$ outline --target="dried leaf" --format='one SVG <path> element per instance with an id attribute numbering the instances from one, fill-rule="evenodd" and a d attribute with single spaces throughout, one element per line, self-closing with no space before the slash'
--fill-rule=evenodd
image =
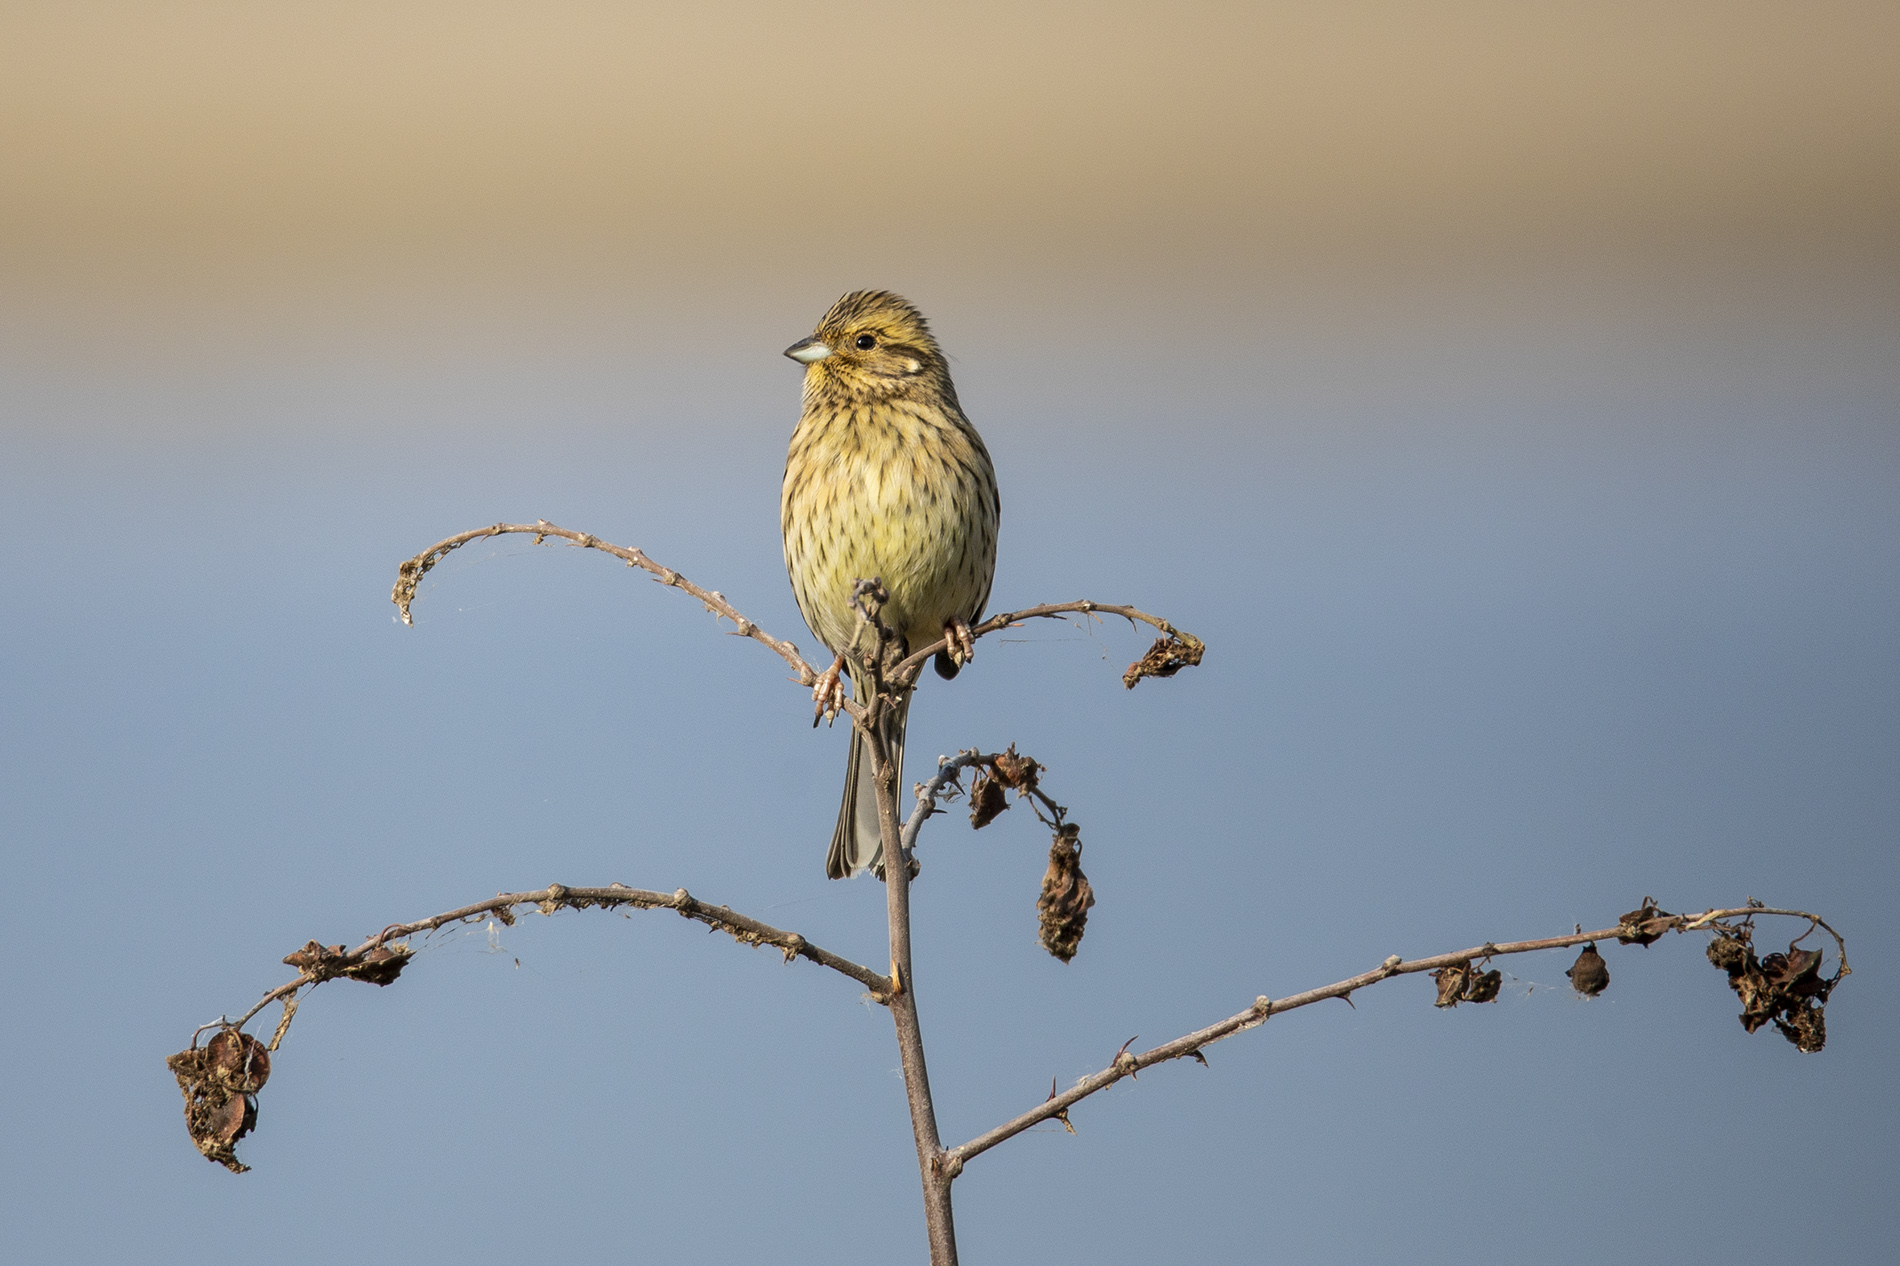
<path id="1" fill-rule="evenodd" d="M 1745 941 L 1726 935 L 1718 934 L 1705 951 L 1711 963 L 1733 976 L 1748 969 L 1748 962 L 1753 957 Z"/>
<path id="2" fill-rule="evenodd" d="M 1009 788 L 1020 791 L 1034 788 L 1042 768 L 1034 759 L 1017 753 L 1013 743 L 1005 752 L 997 756 L 991 764 L 994 772 Z"/>
<path id="3" fill-rule="evenodd" d="M 1131 665 L 1124 674 L 1123 681 L 1126 688 L 1131 689 L 1143 678 L 1152 677 L 1163 678 L 1172 676 L 1183 667 L 1200 665 L 1204 651 L 1204 645 L 1193 637 L 1176 634 L 1157 639 L 1142 659 Z"/>
<path id="4" fill-rule="evenodd" d="M 231 1097 L 220 1107 L 210 1109 L 206 1115 L 207 1142 L 223 1152 L 234 1148 L 235 1143 L 254 1127 L 256 1119 L 256 1101 L 254 1096 L 240 1094 Z"/>
<path id="5" fill-rule="evenodd" d="M 1430 973 L 1437 985 L 1438 995 L 1434 1005 L 1443 1008 L 1454 1007 L 1462 1002 L 1483 1003 L 1496 1001 L 1501 986 L 1502 972 L 1495 969 L 1474 974 L 1470 960 L 1465 960 Z"/>
<path id="6" fill-rule="evenodd" d="M 1819 1052 L 1825 1045 L 1824 1005 L 1838 977 L 1825 979 L 1820 976 L 1821 951 L 1790 948 L 1786 954 L 1772 953 L 1758 960 L 1753 950 L 1749 927 L 1718 927 L 1706 953 L 1710 962 L 1726 972 L 1729 984 L 1742 1003 L 1741 1022 L 1746 1032 L 1755 1032 L 1770 1022 L 1803 1052 Z"/>
<path id="7" fill-rule="evenodd" d="M 257 1118 L 256 1093 L 269 1077 L 270 1055 L 258 1040 L 233 1028 L 225 1028 L 202 1047 L 194 1047 L 169 1057 L 165 1063 L 175 1076 L 184 1100 L 188 1133 L 201 1154 L 237 1174 L 249 1169 L 235 1158 L 235 1143 L 254 1128 Z"/>
<path id="8" fill-rule="evenodd" d="M 1817 950 L 1796 950 L 1791 947 L 1788 954 L 1770 954 L 1762 963 L 1764 975 L 1772 987 L 1793 997 L 1800 998 L 1810 997 L 1820 991 L 1822 984 L 1819 975 L 1822 953 Z"/>
<path id="9" fill-rule="evenodd" d="M 361 958 L 342 970 L 343 976 L 384 987 L 395 981 L 414 954 L 405 943 L 393 946 L 376 946 L 364 953 Z"/>
<path id="10" fill-rule="evenodd" d="M 1434 1005 L 1441 1008 L 1455 1007 L 1462 1000 L 1465 988 L 1469 980 L 1471 964 L 1468 960 L 1446 966 L 1429 974 L 1437 985 L 1438 995 Z"/>
<path id="11" fill-rule="evenodd" d="M 1041 945 L 1052 955 L 1065 962 L 1073 960 L 1083 936 L 1089 909 L 1096 903 L 1091 887 L 1079 866 L 1081 844 L 1078 825 L 1069 823 L 1056 828 L 1038 903 Z"/>
<path id="12" fill-rule="evenodd" d="M 324 946 L 312 939 L 301 949 L 285 957 L 283 962 L 313 976 L 316 983 L 335 978 L 350 978 L 382 986 L 395 981 L 414 953 L 405 943 L 375 946 L 359 956 L 352 956 L 343 945 Z"/>
<path id="13" fill-rule="evenodd" d="M 1641 907 L 1619 917 L 1619 928 L 1627 931 L 1619 931 L 1618 942 L 1624 944 L 1634 944 L 1646 946 L 1661 938 L 1663 930 L 1638 931 L 1643 925 L 1653 920 L 1671 917 L 1668 912 L 1661 910 L 1651 897 L 1645 896 Z"/>
<path id="14" fill-rule="evenodd" d="M 303 971 L 314 972 L 321 975 L 348 956 L 345 947 L 340 945 L 326 947 L 312 939 L 302 948 L 284 957 L 283 963 Z"/>
<path id="15" fill-rule="evenodd" d="M 269 1077 L 271 1061 L 266 1048 L 250 1035 L 227 1029 L 219 1032 L 204 1046 L 206 1074 L 231 1090 L 240 1093 L 254 1093 L 261 1089 Z"/>
<path id="16" fill-rule="evenodd" d="M 1009 807 L 1004 787 L 1000 782 L 986 774 L 978 773 L 969 794 L 970 819 L 973 829 L 982 829 Z"/>
<path id="17" fill-rule="evenodd" d="M 1496 968 L 1472 977 L 1467 987 L 1464 1001 L 1475 1003 L 1486 1003 L 1496 1001 L 1501 987 L 1502 972 Z"/>
<path id="18" fill-rule="evenodd" d="M 1787 1014 L 1787 1020 L 1778 1015 L 1773 1022 L 1779 1031 L 1805 1053 L 1816 1053 L 1823 1049 L 1826 1038 L 1823 1006 L 1809 998 Z"/>

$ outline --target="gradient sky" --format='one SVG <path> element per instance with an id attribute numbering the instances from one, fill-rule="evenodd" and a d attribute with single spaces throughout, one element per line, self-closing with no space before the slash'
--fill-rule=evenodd
<path id="1" fill-rule="evenodd" d="M 13 4 L 0 8 L 0 494 L 14 538 L 0 557 L 0 782 L 7 1119 L 0 1211 L 22 1261 L 175 1262 L 226 1252 L 311 1264 L 380 1255 L 922 1261 L 915 1168 L 887 1017 L 844 982 L 654 915 L 575 915 L 438 934 L 397 986 L 318 989 L 281 1050 L 238 1178 L 191 1152 L 163 1056 L 287 976 L 283 953 L 548 881 L 691 888 L 866 962 L 882 961 L 882 889 L 821 873 L 845 750 L 769 656 L 608 559 L 510 542 L 462 551 L 431 574 L 407 630 L 385 600 L 397 560 L 468 526 L 541 517 L 649 551 L 809 650 L 780 565 L 775 501 L 798 375 L 778 354 L 848 287 L 895 287 L 930 313 L 1003 481 L 999 605 L 1084 595 L 1160 611 L 1210 643 L 1204 667 L 1124 693 L 1117 678 L 1144 638 L 1055 624 L 984 642 L 972 671 L 917 698 L 912 756 L 1019 742 L 1081 824 L 1099 905 L 1069 967 L 1035 947 L 1033 902 L 1048 838 L 1015 812 L 977 835 L 952 816 L 923 837 L 917 982 L 946 1142 L 973 1136 L 1114 1055 L 1400 955 L 1606 924 L 1650 893 L 1672 910 L 1759 898 L 1827 913 L 1855 956 L 1820 1056 L 1742 1030 L 1697 938 L 1607 950 L 1611 990 L 1587 1003 L 1563 989 L 1568 954 L 1510 960 L 1499 1005 L 1437 1012 L 1423 980 L 1297 1013 L 1105 1094 L 975 1162 L 956 1188 L 964 1260 L 1600 1261 L 1612 1254 L 1883 1261 L 1898 1236 L 1900 956 L 1877 939 L 1900 869 L 1900 15 L 1891 4 L 795 7 Z"/>

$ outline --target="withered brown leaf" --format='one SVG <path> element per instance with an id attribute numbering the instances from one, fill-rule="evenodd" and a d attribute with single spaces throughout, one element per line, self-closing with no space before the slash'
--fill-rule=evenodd
<path id="1" fill-rule="evenodd" d="M 1770 1022 L 1803 1052 L 1821 1051 L 1826 1043 L 1824 1005 L 1837 978 L 1820 977 L 1821 951 L 1794 949 L 1757 958 L 1752 947 L 1750 930 L 1745 926 L 1719 927 L 1706 952 L 1710 962 L 1726 972 L 1729 984 L 1743 1005 L 1739 1019 L 1746 1031 L 1752 1034 Z"/>
<path id="2" fill-rule="evenodd" d="M 987 825 L 1008 808 L 1006 793 L 1002 784 L 987 774 L 978 773 L 969 794 L 970 818 L 972 829 L 980 829 Z"/>
<path id="3" fill-rule="evenodd" d="M 1201 664 L 1205 646 L 1198 639 L 1178 634 L 1157 639 L 1141 659 L 1130 665 L 1123 677 L 1125 688 L 1132 689 L 1143 678 L 1152 677 L 1161 678 L 1170 677 L 1184 667 Z"/>
<path id="4" fill-rule="evenodd" d="M 1654 920 L 1671 917 L 1668 912 L 1661 910 L 1651 897 L 1645 896 L 1641 907 L 1620 917 L 1618 943 L 1647 946 L 1659 939 L 1664 933 L 1660 930 L 1640 930 L 1646 924 Z"/>
<path id="5" fill-rule="evenodd" d="M 1502 972 L 1496 969 L 1474 974 L 1472 961 L 1464 960 L 1430 973 L 1437 985 L 1438 995 L 1434 1005 L 1443 1008 L 1454 1007 L 1462 1002 L 1481 1003 L 1496 1001 L 1501 986 Z"/>
<path id="6" fill-rule="evenodd" d="M 249 1169 L 236 1159 L 234 1144 L 254 1128 L 257 1118 L 256 1093 L 269 1077 L 270 1057 L 262 1042 L 233 1028 L 224 1028 L 201 1047 L 194 1047 L 168 1057 L 166 1064 L 175 1077 L 185 1101 L 184 1113 L 190 1138 L 203 1156 L 238 1174 Z"/>
<path id="7" fill-rule="evenodd" d="M 1033 758 L 1017 753 L 1013 743 L 1007 750 L 995 757 L 992 767 L 996 775 L 1012 789 L 1021 791 L 1035 787 L 1042 768 Z"/>
<path id="8" fill-rule="evenodd" d="M 1073 959 L 1083 937 L 1089 909 L 1096 903 L 1092 888 L 1079 866 L 1081 847 L 1078 826 L 1072 822 L 1056 827 L 1038 903 L 1040 940 L 1047 952 L 1066 963 Z"/>

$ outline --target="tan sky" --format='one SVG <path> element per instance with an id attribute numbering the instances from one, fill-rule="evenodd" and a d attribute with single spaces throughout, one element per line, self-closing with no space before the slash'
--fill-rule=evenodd
<path id="1" fill-rule="evenodd" d="M 1675 237 L 1900 239 L 1900 4 L 1886 3 L 865 5 L 803 0 L 716 6 L 556 3 L 12 3 L 0 10 L 0 267 L 15 278 L 319 271 L 370 258 L 472 259 L 505 246 L 663 273 L 719 261 L 749 266 L 794 252 L 900 252 L 917 243 L 1004 267 L 1031 256 L 1073 259 L 1298 256 L 1502 245 L 1579 248 Z"/>

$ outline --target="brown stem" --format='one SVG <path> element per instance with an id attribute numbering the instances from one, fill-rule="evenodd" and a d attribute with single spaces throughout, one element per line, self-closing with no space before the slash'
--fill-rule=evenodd
<path id="1" fill-rule="evenodd" d="M 1248 1010 L 1141 1053 L 1120 1050 L 1108 1066 L 1015 1118 L 945 1153 L 947 1166 L 957 1172 L 970 1159 L 1041 1122 L 1058 1118 L 1065 1120 L 1071 1105 L 1151 1065 L 1182 1058 L 1195 1058 L 1205 1064 L 1200 1052 L 1204 1047 L 1261 1024 L 1270 1016 L 1332 998 L 1348 998 L 1354 992 L 1400 975 L 1431 971 L 1463 962 L 1578 945 L 1593 941 L 1609 942 L 1635 931 L 1643 934 L 1706 929 L 1721 920 L 1759 915 L 1783 915 L 1810 919 L 1833 935 L 1841 952 L 1840 974 L 1848 973 L 1844 942 L 1823 920 L 1807 912 L 1759 906 L 1747 906 L 1692 914 L 1667 915 L 1634 924 L 1534 940 L 1494 944 L 1412 960 L 1391 956 L 1380 967 L 1336 983 L 1275 1000 L 1260 996 Z"/>
<path id="2" fill-rule="evenodd" d="M 1198 651 L 1205 648 L 1199 639 L 1176 628 L 1165 619 L 1126 605 L 1098 603 L 1088 599 L 1067 602 L 1043 604 L 1011 612 L 997 613 L 971 628 L 970 633 L 973 639 L 1003 630 L 1024 620 L 1038 618 L 1055 618 L 1069 614 L 1107 614 L 1119 616 L 1133 623 L 1145 623 L 1171 638 L 1175 638 Z M 890 674 L 894 680 L 910 680 L 930 658 L 947 647 L 947 639 L 940 639 L 920 649 L 914 649 Z"/>
<path id="3" fill-rule="evenodd" d="M 888 761 L 887 749 L 880 736 L 871 745 L 887 897 L 892 978 L 897 988 L 888 1002 L 896 1033 L 919 1164 L 931 1266 L 957 1266 L 951 1185 L 960 1167 L 947 1165 L 936 1120 L 917 1009 L 912 958 L 909 896 L 910 878 L 909 853 L 902 842 L 916 833 L 900 831 L 897 814 L 896 773 Z M 881 715 L 883 709 L 873 709 L 873 716 Z"/>
<path id="4" fill-rule="evenodd" d="M 734 635 L 749 638 L 768 646 L 796 671 L 800 685 L 815 686 L 819 674 L 801 658 L 794 644 L 774 638 L 736 610 L 721 594 L 693 584 L 677 571 L 654 562 L 638 549 L 617 546 L 585 533 L 565 529 L 541 520 L 532 525 L 499 523 L 451 536 L 399 565 L 399 576 L 391 594 L 405 624 L 411 624 L 411 605 L 422 577 L 447 554 L 471 541 L 504 534 L 532 534 L 537 544 L 548 537 L 561 538 L 578 546 L 602 551 L 652 574 L 660 583 L 683 590 L 700 600 L 712 612 L 735 623 Z"/>
<path id="5" fill-rule="evenodd" d="M 336 968 L 359 961 L 391 940 L 492 913 L 512 924 L 514 906 L 533 905 L 546 915 L 563 908 L 664 908 L 728 933 L 741 943 L 779 947 L 788 961 L 798 956 L 841 973 L 865 986 L 874 1000 L 887 1004 L 894 989 L 890 978 L 808 942 L 802 935 L 778 929 L 721 906 L 711 906 L 694 898 L 683 888 L 671 893 L 636 889 L 617 884 L 606 887 L 571 887 L 555 884 L 541 890 L 500 894 L 489 899 L 409 923 L 390 925 L 329 964 L 325 972 L 303 971 L 297 978 L 266 993 L 262 999 L 233 1024 L 240 1028 L 270 1003 L 341 974 Z"/>
<path id="6" fill-rule="evenodd" d="M 681 589 L 699 599 L 711 613 L 734 622 L 734 635 L 749 638 L 770 648 L 795 671 L 797 682 L 808 687 L 816 685 L 820 674 L 800 656 L 795 644 L 771 636 L 730 604 L 721 593 L 697 586 L 675 570 L 657 563 L 638 549 L 618 546 L 593 536 L 539 520 L 533 525 L 500 523 L 450 536 L 400 564 L 391 596 L 405 624 L 412 624 L 411 607 L 422 579 L 446 555 L 473 541 L 505 534 L 529 534 L 538 544 L 551 536 L 614 556 L 653 575 L 658 582 Z M 1197 663 L 1205 644 L 1164 619 L 1130 606 L 1080 600 L 1045 604 L 993 615 L 969 630 L 974 640 L 1031 618 L 1054 618 L 1069 614 L 1114 615 L 1154 627 L 1190 655 L 1186 662 Z M 903 685 L 912 682 L 925 662 L 948 644 L 941 639 L 911 653 L 885 675 L 889 681 Z M 1123 682 L 1131 686 L 1142 676 L 1172 674 L 1174 666 L 1153 669 L 1133 664 Z M 861 701 L 846 701 L 845 710 L 855 718 L 862 716 Z"/>

